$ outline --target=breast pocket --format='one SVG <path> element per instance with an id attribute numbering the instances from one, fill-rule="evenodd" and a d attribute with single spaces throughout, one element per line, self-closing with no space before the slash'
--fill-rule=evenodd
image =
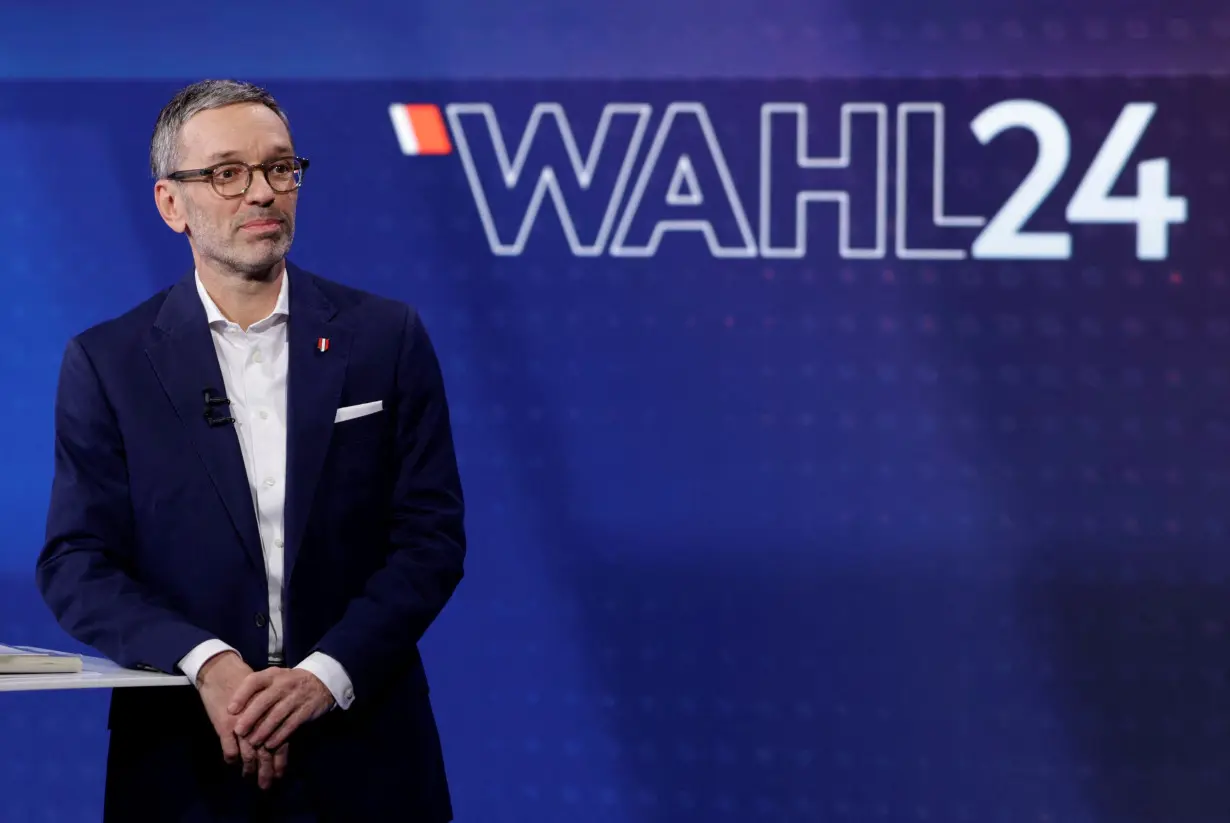
<path id="1" fill-rule="evenodd" d="M 393 451 L 393 414 L 378 402 L 339 409 L 333 428 L 326 474 L 334 481 L 346 487 L 348 491 L 375 494 L 382 489 L 389 474 Z M 355 413 L 355 409 L 362 409 L 362 413 Z"/>
<path id="2" fill-rule="evenodd" d="M 388 414 L 383 407 L 382 400 L 373 402 L 343 407 L 338 409 L 334 420 L 333 443 L 352 443 L 380 437 L 387 431 L 389 423 Z"/>

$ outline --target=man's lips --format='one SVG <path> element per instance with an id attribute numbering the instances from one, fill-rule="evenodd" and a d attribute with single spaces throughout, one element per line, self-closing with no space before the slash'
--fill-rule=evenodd
<path id="1" fill-rule="evenodd" d="M 280 220 L 272 219 L 260 219 L 262 220 L 249 221 L 241 226 L 242 230 L 259 233 L 273 231 L 279 229 L 282 224 Z"/>

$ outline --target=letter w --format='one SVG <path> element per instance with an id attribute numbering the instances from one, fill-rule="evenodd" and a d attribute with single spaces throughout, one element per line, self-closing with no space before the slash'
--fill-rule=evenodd
<path id="1" fill-rule="evenodd" d="M 572 253 L 577 256 L 598 256 L 604 252 L 651 114 L 650 104 L 614 103 L 605 105 L 587 155 L 583 158 L 563 105 L 556 103 L 536 103 L 515 153 L 511 158 L 492 105 L 484 103 L 457 103 L 446 106 L 446 114 L 453 132 L 460 157 L 492 252 L 503 257 L 522 254 L 545 197 L 550 194 Z M 583 193 L 589 192 L 596 179 L 610 181 L 609 161 L 603 165 L 605 173 L 598 175 L 607 140 L 628 140 L 617 174 L 604 201 L 591 205 L 583 197 L 577 214 L 569 207 L 550 153 L 544 158 L 535 146 L 542 123 L 549 118 L 554 120 L 575 181 Z M 505 202 L 525 199 L 516 197 L 524 181 L 533 178 L 533 192 L 512 242 L 501 239 L 491 202 L 498 197 Z M 479 117 L 485 122 L 487 140 L 474 141 L 484 148 L 491 147 L 503 187 L 490 185 L 493 175 L 480 173 L 480 165 L 491 171 L 490 157 L 477 159 L 470 140 L 481 135 L 467 132 L 462 120 L 472 123 Z M 630 137 L 626 128 L 616 128 L 617 135 L 612 137 L 612 127 L 617 117 L 622 125 L 635 117 Z M 583 241 L 576 225 L 578 219 L 592 227 Z M 592 231 L 593 216 L 601 209 L 601 221 L 596 231 Z M 526 168 L 533 149 L 537 165 Z"/>

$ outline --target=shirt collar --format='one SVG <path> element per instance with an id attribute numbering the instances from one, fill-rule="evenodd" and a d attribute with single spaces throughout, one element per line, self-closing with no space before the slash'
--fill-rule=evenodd
<path id="1" fill-rule="evenodd" d="M 252 330 L 258 331 L 272 324 L 275 319 L 289 317 L 289 299 L 288 295 L 289 281 L 289 272 L 283 272 L 279 293 L 274 309 L 269 316 L 252 325 Z M 206 315 L 208 324 L 212 327 L 216 324 L 230 324 L 206 290 L 200 277 L 199 272 L 195 272 L 195 281 L 198 294 L 202 302 Z"/>

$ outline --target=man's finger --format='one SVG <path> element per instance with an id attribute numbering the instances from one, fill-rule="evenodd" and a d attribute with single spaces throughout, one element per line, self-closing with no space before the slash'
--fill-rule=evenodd
<path id="1" fill-rule="evenodd" d="M 236 737 L 243 762 L 243 774 L 245 777 L 251 774 L 256 770 L 257 762 L 257 754 L 253 747 L 242 737 Z"/>
<path id="2" fill-rule="evenodd" d="M 288 757 L 288 744 L 278 747 L 274 753 L 273 760 L 274 776 L 280 780 L 285 774 Z"/>
<path id="3" fill-rule="evenodd" d="M 274 775 L 273 753 L 258 748 L 258 784 L 261 789 L 267 790 L 272 786 Z"/>
<path id="4" fill-rule="evenodd" d="M 240 754 L 239 746 L 234 734 L 229 732 L 220 735 L 220 739 L 224 760 L 227 764 L 233 764 L 238 761 Z"/>
<path id="5" fill-rule="evenodd" d="M 256 719 L 259 723 L 254 730 L 247 734 L 248 741 L 254 746 L 265 745 L 269 738 L 292 713 L 295 707 L 288 695 L 279 700 L 266 711 L 262 720 L 258 714 Z M 272 693 L 275 689 L 269 689 L 258 696 L 244 713 L 236 727 L 237 733 L 244 733 L 247 721 L 257 707 L 257 703 L 264 695 Z M 274 749 L 275 745 L 268 745 L 267 748 Z"/>
<path id="6" fill-rule="evenodd" d="M 288 690 L 283 683 L 275 682 L 268 687 L 263 689 L 250 700 L 235 724 L 235 732 L 242 736 L 248 736 L 268 711 L 284 699 Z"/>
<path id="7" fill-rule="evenodd" d="M 283 746 L 297 729 L 308 721 L 311 712 L 307 704 L 301 706 L 288 716 L 269 739 L 265 741 L 266 748 L 275 749 Z"/>
<path id="8" fill-rule="evenodd" d="M 280 670 L 272 669 L 268 669 L 247 675 L 233 695 L 228 706 L 228 711 L 232 714 L 238 714 L 247 704 L 250 699 L 258 692 L 268 687 Z"/>

